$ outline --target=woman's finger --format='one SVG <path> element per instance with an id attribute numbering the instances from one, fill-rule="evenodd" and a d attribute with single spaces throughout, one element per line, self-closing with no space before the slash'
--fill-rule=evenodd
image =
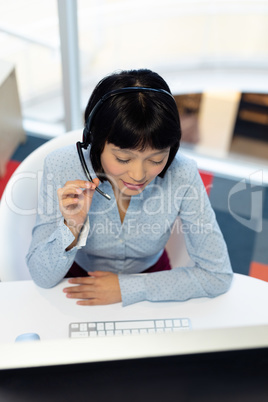
<path id="1" fill-rule="evenodd" d="M 87 291 L 87 292 L 68 293 L 66 295 L 67 298 L 78 299 L 89 299 L 93 297 L 94 295 L 90 292 Z"/>
<path id="2" fill-rule="evenodd" d="M 68 283 L 72 284 L 83 285 L 92 284 L 96 281 L 95 280 L 93 277 L 87 276 L 89 277 L 78 277 L 70 278 L 68 281 Z M 73 287 L 74 286 L 70 287 L 73 288 Z"/>
<path id="3" fill-rule="evenodd" d="M 91 298 L 93 299 L 84 300 L 80 300 L 76 302 L 77 305 L 86 306 L 93 306 L 102 304 L 98 301 L 98 299 L 96 298 Z"/>
<path id="4" fill-rule="evenodd" d="M 68 287 L 63 289 L 63 292 L 66 293 L 74 293 L 85 292 L 89 292 L 93 291 L 93 284 L 86 284 L 88 285 L 83 285 Z"/>
<path id="5" fill-rule="evenodd" d="M 69 206 L 67 205 L 78 204 L 80 200 L 78 198 L 74 197 L 71 197 L 61 200 L 61 205 L 64 207 Z"/>
<path id="6" fill-rule="evenodd" d="M 68 186 L 72 187 L 81 188 L 89 188 L 93 183 L 89 181 L 81 180 L 76 180 L 72 181 L 67 181 L 64 186 L 64 187 L 68 187 Z"/>
<path id="7" fill-rule="evenodd" d="M 83 193 L 83 189 L 86 190 L 95 190 L 96 186 L 96 184 L 94 183 L 82 181 L 77 181 L 81 184 L 80 185 L 76 184 L 72 184 L 76 182 L 67 182 L 62 188 L 58 189 L 58 194 L 61 198 L 70 196 L 71 195 L 78 195 Z"/>

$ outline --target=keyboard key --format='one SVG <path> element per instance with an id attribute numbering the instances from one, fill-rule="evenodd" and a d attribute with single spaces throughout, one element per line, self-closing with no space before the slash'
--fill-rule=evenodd
<path id="1" fill-rule="evenodd" d="M 80 331 L 83 331 L 81 332 L 86 331 L 87 331 L 87 324 L 85 323 L 81 323 L 80 326 Z"/>
<path id="2" fill-rule="evenodd" d="M 136 329 L 145 328 L 154 328 L 155 326 L 154 321 L 152 320 L 145 320 L 141 321 L 128 321 L 116 322 L 115 324 L 115 328 L 118 329 L 133 329 L 138 328 Z"/>
<path id="3" fill-rule="evenodd" d="M 164 332 L 172 332 L 172 328 L 171 328 L 167 327 L 169 328 L 164 328 Z"/>
<path id="4" fill-rule="evenodd" d="M 114 323 L 110 322 L 106 323 L 105 322 L 105 327 L 106 331 L 109 330 L 114 330 Z"/>
<path id="5" fill-rule="evenodd" d="M 147 329 L 141 329 L 139 330 L 140 334 L 143 334 L 148 333 Z"/>
<path id="6" fill-rule="evenodd" d="M 77 332 L 72 332 L 71 337 L 74 338 L 84 338 L 88 337 L 88 332 L 86 331 L 75 331 Z"/>
<path id="7" fill-rule="evenodd" d="M 165 326 L 167 327 L 171 327 L 169 328 L 173 327 L 173 323 L 171 319 L 167 320 L 169 319 L 165 320 Z"/>
<path id="8" fill-rule="evenodd" d="M 156 323 L 155 322 L 157 328 L 163 328 L 164 326 L 165 325 L 163 320 L 157 320 Z"/>
<path id="9" fill-rule="evenodd" d="M 181 322 L 183 327 L 188 327 L 189 326 L 189 322 L 188 319 L 182 319 Z"/>

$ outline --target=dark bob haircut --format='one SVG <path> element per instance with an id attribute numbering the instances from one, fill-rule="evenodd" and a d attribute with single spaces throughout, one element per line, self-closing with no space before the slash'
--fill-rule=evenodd
<path id="1" fill-rule="evenodd" d="M 133 149 L 141 151 L 148 147 L 159 150 L 170 147 L 170 152 L 168 160 L 164 168 L 159 176 L 164 177 L 166 171 L 172 162 L 180 146 L 181 133 L 179 113 L 174 99 L 167 94 L 156 92 L 136 92 L 134 93 L 122 93 L 107 99 L 101 106 L 94 116 L 91 123 L 90 132 L 86 132 L 87 140 L 88 144 L 91 144 L 90 153 L 90 157 L 93 168 L 96 173 L 102 181 L 105 179 L 103 168 L 102 169 L 100 158 L 106 142 L 114 145 L 123 149 Z M 85 112 L 85 124 L 90 114 L 96 104 L 103 96 L 109 92 L 120 88 L 131 87 L 144 87 L 158 89 L 163 89 L 171 93 L 167 83 L 158 74 L 147 69 L 123 71 L 109 75 L 99 82 L 95 88 L 88 102 Z"/>

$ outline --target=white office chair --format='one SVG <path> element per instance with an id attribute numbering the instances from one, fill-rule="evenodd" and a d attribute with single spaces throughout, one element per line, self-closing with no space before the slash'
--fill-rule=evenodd
<path id="1" fill-rule="evenodd" d="M 32 231 L 36 218 L 36 212 L 38 200 L 38 194 L 42 176 L 44 157 L 53 150 L 78 141 L 82 139 L 82 130 L 77 130 L 57 137 L 45 143 L 29 155 L 19 166 L 13 174 L 7 184 L 0 203 L 0 245 L 1 249 L 0 256 L 0 281 L 24 280 L 31 279 L 25 260 L 29 247 L 31 241 Z"/>
<path id="2" fill-rule="evenodd" d="M 53 150 L 69 144 L 73 144 L 82 139 L 82 130 L 68 133 L 55 138 L 47 142 L 38 148 L 27 157 L 18 167 L 10 179 L 3 194 L 0 205 L 0 244 L 1 248 L 0 257 L 0 281 L 24 280 L 31 279 L 25 260 L 31 241 L 32 229 L 35 223 L 38 200 L 38 194 L 42 177 L 43 163 L 45 156 Z M 184 240 L 183 234 L 175 231 L 171 236 L 166 247 L 169 255 L 172 267 L 180 265 L 185 265 L 189 263 L 189 259 Z"/>

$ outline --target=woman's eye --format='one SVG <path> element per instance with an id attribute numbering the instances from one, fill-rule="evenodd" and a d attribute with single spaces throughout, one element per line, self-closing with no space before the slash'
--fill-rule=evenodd
<path id="1" fill-rule="evenodd" d="M 164 160 L 164 159 L 160 161 L 151 161 L 153 164 L 158 165 L 162 164 Z"/>
<path id="2" fill-rule="evenodd" d="M 124 160 L 117 157 L 116 156 L 116 160 L 120 163 L 127 163 L 130 161 L 128 160 Z"/>

